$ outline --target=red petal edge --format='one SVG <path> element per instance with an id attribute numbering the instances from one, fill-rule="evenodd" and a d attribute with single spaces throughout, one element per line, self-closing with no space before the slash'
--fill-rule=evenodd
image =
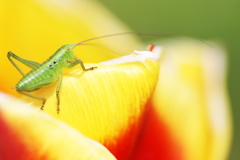
<path id="1" fill-rule="evenodd" d="M 162 159 L 165 160 L 185 160 L 184 156 L 183 151 L 180 144 L 176 141 L 169 129 L 167 125 L 164 121 L 159 115 L 154 106 L 150 105 L 150 109 L 148 115 L 148 117 L 146 117 L 145 123 L 142 130 L 135 148 L 132 155 L 131 160 L 158 160 Z"/>

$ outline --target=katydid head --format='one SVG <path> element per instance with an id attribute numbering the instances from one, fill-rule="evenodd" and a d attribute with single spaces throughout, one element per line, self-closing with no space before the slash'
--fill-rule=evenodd
<path id="1" fill-rule="evenodd" d="M 68 45 L 64 45 L 60 48 L 63 50 L 67 51 L 71 50 L 77 46 L 76 44 L 66 44 Z"/>
<path id="2" fill-rule="evenodd" d="M 55 57 L 56 57 L 58 62 L 62 61 L 63 62 L 65 63 L 65 61 L 69 62 L 73 61 L 76 57 L 75 57 L 73 52 L 72 50 L 75 46 L 76 48 L 76 44 L 66 44 L 68 45 L 63 45 L 60 49 L 55 52 Z"/>

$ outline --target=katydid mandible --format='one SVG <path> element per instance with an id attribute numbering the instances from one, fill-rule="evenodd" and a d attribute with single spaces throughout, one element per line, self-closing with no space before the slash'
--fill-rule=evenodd
<path id="1" fill-rule="evenodd" d="M 19 57 L 13 53 L 9 51 L 7 56 L 10 61 L 14 66 L 23 76 L 17 84 L 13 88 L 20 93 L 29 97 L 36 98 L 34 99 L 42 100 L 42 105 L 40 109 L 43 110 L 46 102 L 46 98 L 39 97 L 26 92 L 31 92 L 52 84 L 58 81 L 56 90 L 57 106 L 57 113 L 61 112 L 60 111 L 60 103 L 59 92 L 61 87 L 62 81 L 62 69 L 63 67 L 67 68 L 71 68 L 79 64 L 84 71 L 93 70 L 98 67 L 85 68 L 83 62 L 75 56 L 72 50 L 77 46 L 89 41 L 102 38 L 110 37 L 114 36 L 127 34 L 152 35 L 159 35 L 154 33 L 132 32 L 124 32 L 126 33 L 121 33 L 106 35 L 85 40 L 80 42 L 76 44 L 72 44 L 64 45 L 54 53 L 54 54 L 41 64 L 36 62 L 24 59 Z M 32 69 L 31 71 L 25 74 L 13 60 L 12 58 L 22 63 Z"/>

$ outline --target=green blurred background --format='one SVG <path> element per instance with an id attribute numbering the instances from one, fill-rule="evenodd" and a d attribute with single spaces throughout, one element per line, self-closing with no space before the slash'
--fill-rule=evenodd
<path id="1" fill-rule="evenodd" d="M 200 39 L 215 40 L 224 44 L 229 56 L 228 71 L 228 86 L 232 108 L 234 127 L 234 132 L 232 146 L 229 159 L 233 160 L 240 158 L 240 135 L 240 127 L 239 123 L 240 119 L 239 115 L 240 111 L 240 62 L 240 49 L 239 44 L 240 30 L 240 1 L 234 0 L 147 0 L 143 1 L 137 0 L 98 0 L 106 6 L 130 27 L 134 31 L 158 32 L 163 33 L 168 33 L 193 37 L 199 37 Z"/>

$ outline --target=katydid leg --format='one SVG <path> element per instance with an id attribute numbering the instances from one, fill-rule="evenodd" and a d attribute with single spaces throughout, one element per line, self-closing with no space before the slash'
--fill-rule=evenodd
<path id="1" fill-rule="evenodd" d="M 33 98 L 40 100 L 44 101 L 43 102 L 42 105 L 40 109 L 43 110 L 44 108 L 45 102 L 46 104 L 46 99 L 44 98 L 35 96 L 21 91 L 18 91 L 18 92 L 27 96 Z"/>
<path id="2" fill-rule="evenodd" d="M 56 90 L 57 104 L 57 111 L 58 115 L 60 111 L 60 106 L 59 108 L 60 102 L 59 93 L 62 82 L 62 74 L 60 74 L 57 86 Z"/>
<path id="3" fill-rule="evenodd" d="M 77 60 L 73 62 L 68 65 L 67 68 L 71 68 L 78 64 L 80 64 L 80 65 L 83 70 L 84 71 L 93 70 L 98 67 L 94 67 L 88 68 L 86 69 L 83 63 L 80 59 L 75 59 Z"/>
<path id="4" fill-rule="evenodd" d="M 25 65 L 33 69 L 35 69 L 41 65 L 42 64 L 40 64 L 36 62 L 24 59 L 19 57 L 13 53 L 12 52 L 8 52 L 7 56 L 10 61 L 14 66 L 22 75 L 23 76 L 25 76 L 24 72 L 22 71 L 18 65 L 14 62 L 12 58 L 13 58 Z"/>

